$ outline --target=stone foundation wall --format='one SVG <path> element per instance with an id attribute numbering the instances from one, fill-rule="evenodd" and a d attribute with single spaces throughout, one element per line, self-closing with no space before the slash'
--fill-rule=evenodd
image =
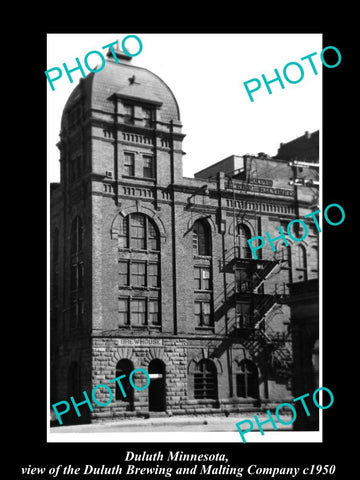
<path id="1" fill-rule="evenodd" d="M 123 417 L 142 416 L 149 416 L 149 405 L 151 393 L 150 386 L 142 390 L 133 390 L 133 401 L 116 400 L 115 395 L 116 382 L 111 382 L 116 376 L 116 367 L 119 361 L 125 359 L 131 361 L 134 370 L 140 368 L 148 372 L 151 360 L 160 360 L 165 365 L 165 406 L 163 410 L 172 415 L 189 414 L 210 414 L 258 410 L 262 406 L 291 398 L 291 393 L 282 385 L 271 381 L 271 398 L 265 398 L 263 393 L 265 389 L 259 384 L 260 399 L 242 399 L 229 395 L 229 377 L 225 354 L 218 358 L 211 357 L 213 351 L 191 345 L 192 341 L 185 338 L 166 338 L 146 337 L 142 336 L 114 338 L 94 337 L 92 347 L 92 389 L 101 384 L 107 385 L 112 391 L 112 402 L 107 388 L 99 388 L 96 392 L 96 397 L 100 403 L 109 404 L 105 406 L 94 405 L 94 410 L 91 415 L 91 421 L 95 422 Z M 195 362 L 207 356 L 213 360 L 217 368 L 218 382 L 218 399 L 195 399 L 193 388 L 193 366 Z M 147 379 L 143 373 L 137 372 L 132 379 L 139 389 L 146 385 Z"/>

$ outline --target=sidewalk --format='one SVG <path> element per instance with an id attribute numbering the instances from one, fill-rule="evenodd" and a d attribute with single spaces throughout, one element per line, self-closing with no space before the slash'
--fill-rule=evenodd
<path id="1" fill-rule="evenodd" d="M 167 416 L 144 418 L 111 420 L 97 423 L 88 424 L 55 426 L 50 428 L 50 433 L 66 433 L 109 432 L 118 432 L 150 430 L 161 431 L 163 426 L 163 431 L 169 431 L 173 428 L 177 430 L 188 431 L 237 431 L 236 423 L 247 418 L 253 420 L 254 413 L 249 414 L 235 414 L 227 416 L 223 415 L 202 415 Z M 287 426 L 277 423 L 278 430 L 292 430 L 292 425 Z M 260 421 L 265 421 L 269 417 L 262 412 L 257 413 Z M 272 430 L 271 426 L 264 425 L 264 430 Z M 254 431 L 258 430 L 255 420 L 254 423 Z"/>

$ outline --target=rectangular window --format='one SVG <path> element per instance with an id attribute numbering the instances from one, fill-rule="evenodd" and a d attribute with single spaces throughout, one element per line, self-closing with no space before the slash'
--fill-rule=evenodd
<path id="1" fill-rule="evenodd" d="M 201 314 L 201 302 L 195 302 L 194 307 L 194 313 L 196 322 L 196 326 L 200 326 L 202 325 Z"/>
<path id="2" fill-rule="evenodd" d="M 237 268 L 235 271 L 235 278 L 237 290 L 239 292 L 246 293 L 250 291 L 251 289 L 251 284 L 247 270 L 241 268 Z"/>
<path id="3" fill-rule="evenodd" d="M 198 247 L 199 249 L 198 240 L 198 235 L 195 233 L 193 233 L 192 241 L 193 245 L 193 251 L 194 255 L 197 255 L 198 253 Z"/>
<path id="4" fill-rule="evenodd" d="M 149 303 L 149 324 L 152 325 L 159 325 L 160 321 L 159 316 L 159 309 L 158 300 L 150 300 Z"/>
<path id="5" fill-rule="evenodd" d="M 201 268 L 199 267 L 194 267 L 194 280 L 195 284 L 194 286 L 195 290 L 200 290 L 201 288 Z"/>
<path id="6" fill-rule="evenodd" d="M 151 108 L 143 108 L 144 126 L 149 128 L 153 127 L 154 117 L 155 119 L 154 110 Z"/>
<path id="7" fill-rule="evenodd" d="M 144 155 L 143 156 L 143 177 L 152 178 L 154 178 L 154 163 L 153 158 L 152 156 Z"/>
<path id="8" fill-rule="evenodd" d="M 158 264 L 152 263 L 151 262 L 148 266 L 148 286 L 151 287 L 158 287 L 159 285 Z"/>
<path id="9" fill-rule="evenodd" d="M 126 217 L 120 217 L 120 229 L 118 237 L 118 244 L 120 248 L 128 248 L 128 218 Z"/>
<path id="10" fill-rule="evenodd" d="M 194 285 L 195 290 L 209 290 L 211 289 L 210 282 L 210 268 L 206 267 L 194 267 L 194 275 L 195 287 Z"/>
<path id="11" fill-rule="evenodd" d="M 129 284 L 129 262 L 127 261 L 120 261 L 119 264 L 119 285 L 122 286 L 128 286 Z"/>
<path id="12" fill-rule="evenodd" d="M 134 287 L 145 287 L 146 285 L 146 266 L 145 262 L 133 262 L 131 265 L 131 285 Z"/>
<path id="13" fill-rule="evenodd" d="M 134 176 L 135 174 L 135 155 L 132 153 L 124 153 L 124 174 L 130 176 Z"/>
<path id="14" fill-rule="evenodd" d="M 118 303 L 119 315 L 119 321 L 121 325 L 128 325 L 129 323 L 129 300 L 126 298 L 120 298 Z"/>
<path id="15" fill-rule="evenodd" d="M 210 288 L 210 268 L 204 268 L 204 266 L 201 270 L 201 274 L 202 288 L 204 290 L 209 290 Z"/>
<path id="16" fill-rule="evenodd" d="M 128 124 L 134 124 L 134 105 L 130 104 L 125 104 L 123 105 L 124 109 L 124 122 Z"/>
<path id="17" fill-rule="evenodd" d="M 146 325 L 146 300 L 144 299 L 132 299 L 131 304 L 131 324 L 134 325 Z"/>
<path id="18" fill-rule="evenodd" d="M 211 306 L 210 302 L 206 301 L 196 301 L 194 305 L 194 313 L 196 322 L 196 326 L 212 326 L 213 324 L 211 312 Z"/>
<path id="19" fill-rule="evenodd" d="M 249 303 L 243 303 L 237 302 L 236 305 L 236 328 L 248 328 L 252 327 L 253 323 L 252 318 L 250 315 L 250 307 Z"/>
<path id="20" fill-rule="evenodd" d="M 145 216 L 141 215 L 133 214 L 131 217 L 131 247 L 135 248 L 144 249 L 146 248 L 145 227 Z"/>
<path id="21" fill-rule="evenodd" d="M 211 324 L 211 311 L 210 302 L 202 302 L 202 321 L 204 326 L 210 326 Z"/>
<path id="22" fill-rule="evenodd" d="M 148 223 L 147 221 L 148 232 L 148 236 L 147 234 L 148 240 L 148 249 L 153 250 L 158 250 L 158 239 L 157 232 L 153 224 L 149 221 Z"/>

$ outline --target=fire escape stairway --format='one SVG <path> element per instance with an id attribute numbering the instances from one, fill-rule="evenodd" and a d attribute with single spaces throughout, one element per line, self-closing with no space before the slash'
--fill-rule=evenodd
<path id="1" fill-rule="evenodd" d="M 274 270 L 279 263 L 277 260 L 260 260 L 256 261 L 253 261 L 252 264 L 253 265 L 251 274 L 252 276 L 252 285 L 254 290 L 259 288 L 263 283 L 270 275 Z"/>
<path id="2" fill-rule="evenodd" d="M 286 376 L 288 376 L 292 368 L 293 359 L 291 350 L 286 345 L 291 341 L 288 335 L 281 335 L 273 330 L 269 325 L 266 325 L 266 330 L 257 327 L 246 340 L 243 344 L 254 358 L 258 357 L 265 349 L 270 358 L 270 370 L 277 373 Z"/>

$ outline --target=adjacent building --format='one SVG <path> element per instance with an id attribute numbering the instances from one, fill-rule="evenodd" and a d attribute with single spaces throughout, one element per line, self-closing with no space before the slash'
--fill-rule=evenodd
<path id="1" fill-rule="evenodd" d="M 131 58 L 117 50 L 116 59 L 110 54 L 105 68 L 80 80 L 64 106 L 59 143 L 61 174 L 60 182 L 51 186 L 51 403 L 74 397 L 81 400 L 83 391 L 90 392 L 98 384 L 110 384 L 115 400 L 105 407 L 94 405 L 93 413 L 84 405 L 82 417 L 89 421 L 159 412 L 178 414 L 202 412 L 239 412 L 246 409 L 270 407 L 292 398 L 292 338 L 290 326 L 289 284 L 318 277 L 318 233 L 310 218 L 306 239 L 301 228 L 295 228 L 285 247 L 281 238 L 275 241 L 275 253 L 268 242 L 254 261 L 246 240 L 269 232 L 271 238 L 280 237 L 279 226 L 286 231 L 287 223 L 316 209 L 317 195 L 316 189 L 290 183 L 300 174 L 316 179 L 316 169 L 291 165 L 287 156 L 274 158 L 264 154 L 231 156 L 187 178 L 182 173 L 183 137 L 180 111 L 175 96 L 163 80 L 148 70 L 132 65 Z M 136 367 L 149 371 L 151 382 L 147 389 L 136 391 L 125 381 L 126 398 L 116 384 L 108 382 L 123 373 L 127 376 Z M 109 392 L 99 389 L 96 396 L 105 404 Z M 145 379 L 136 373 L 134 379 L 140 386 Z"/>

